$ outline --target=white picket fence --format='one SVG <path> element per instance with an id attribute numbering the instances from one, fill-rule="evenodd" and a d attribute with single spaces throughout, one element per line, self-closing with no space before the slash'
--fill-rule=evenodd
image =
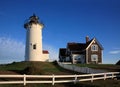
<path id="1" fill-rule="evenodd" d="M 59 66 L 60 66 L 65 69 L 70 70 L 77 72 L 84 73 L 92 73 L 90 74 L 95 73 L 104 73 L 108 71 L 98 69 L 94 69 L 87 67 L 79 67 L 74 65 L 66 64 L 59 62 L 57 62 Z"/>
<path id="2" fill-rule="evenodd" d="M 104 73 L 90 74 L 74 75 L 24 75 L 26 74 L 22 75 L 0 75 L 0 84 L 20 84 L 27 85 L 25 84 L 35 83 L 33 84 L 38 83 L 51 83 L 53 85 L 57 83 L 63 83 L 74 82 L 74 83 L 82 81 L 89 81 L 94 82 L 92 81 L 102 79 L 104 80 L 110 78 L 115 78 L 119 76 L 120 72 L 107 72 L 109 73 Z"/>

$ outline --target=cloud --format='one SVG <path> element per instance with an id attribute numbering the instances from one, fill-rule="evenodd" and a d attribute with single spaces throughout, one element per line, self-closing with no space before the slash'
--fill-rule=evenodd
<path id="1" fill-rule="evenodd" d="M 10 63 L 16 61 L 24 61 L 25 49 L 25 45 L 22 41 L 18 41 L 12 38 L 6 37 L 0 37 L 0 64 L 3 63 Z M 57 60 L 58 58 L 58 51 L 55 49 L 56 48 L 48 44 L 43 44 L 44 47 L 43 48 L 44 50 L 48 50 L 50 54 L 50 61 Z"/>
<path id="2" fill-rule="evenodd" d="M 108 52 L 111 54 L 120 54 L 120 50 L 115 50 L 113 51 Z"/>
<path id="3" fill-rule="evenodd" d="M 0 63 L 7 63 L 15 61 L 23 61 L 24 60 L 25 46 L 22 42 L 15 40 L 11 38 L 5 37 L 0 37 Z"/>

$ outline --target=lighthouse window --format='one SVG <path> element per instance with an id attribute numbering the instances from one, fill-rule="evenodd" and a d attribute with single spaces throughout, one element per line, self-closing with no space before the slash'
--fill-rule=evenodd
<path id="1" fill-rule="evenodd" d="M 36 49 L 36 44 L 34 44 L 33 47 L 33 49 Z"/>

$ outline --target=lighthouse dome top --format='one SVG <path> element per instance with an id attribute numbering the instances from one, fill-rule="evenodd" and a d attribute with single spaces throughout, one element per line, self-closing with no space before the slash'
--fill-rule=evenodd
<path id="1" fill-rule="evenodd" d="M 39 17 L 34 14 L 33 15 L 29 17 L 29 18 L 24 25 L 24 29 L 25 27 L 26 29 L 30 26 L 28 25 L 35 24 L 39 24 L 43 26 L 43 25 L 44 24 L 39 21 Z"/>
<path id="2" fill-rule="evenodd" d="M 34 16 L 29 17 L 30 24 L 31 23 L 39 23 L 39 17 L 34 14 L 32 15 Z"/>

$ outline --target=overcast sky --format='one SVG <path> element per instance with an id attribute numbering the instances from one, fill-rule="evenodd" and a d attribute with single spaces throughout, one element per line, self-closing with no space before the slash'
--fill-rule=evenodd
<path id="1" fill-rule="evenodd" d="M 103 55 L 103 63 L 116 63 L 120 58 L 120 0 L 0 0 L 0 63 L 6 63 L 16 61 L 24 61 L 26 31 L 23 26 L 27 18 L 28 19 L 34 13 L 38 16 L 40 17 L 40 21 L 41 21 L 45 24 L 43 31 L 43 48 L 50 51 L 50 58 L 51 60 L 58 59 L 58 56 L 59 48 L 64 48 L 68 42 L 79 42 L 83 43 L 85 42 L 85 38 L 87 35 L 91 38 L 96 37 L 100 43 L 101 43 L 104 48 Z"/>

